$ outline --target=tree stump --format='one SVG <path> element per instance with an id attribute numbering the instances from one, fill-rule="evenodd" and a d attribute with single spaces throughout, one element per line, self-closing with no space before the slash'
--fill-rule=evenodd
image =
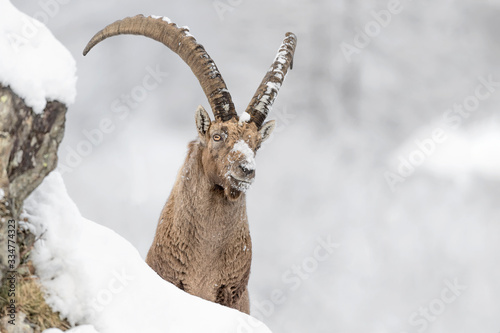
<path id="1" fill-rule="evenodd" d="M 8 265 L 8 221 L 15 221 L 16 229 L 22 209 L 24 200 L 57 165 L 57 151 L 64 134 L 66 106 L 58 101 L 52 101 L 48 102 L 42 114 L 35 114 L 32 109 L 25 104 L 23 99 L 9 88 L 0 84 L 0 282 L 5 276 L 7 271 L 15 270 L 20 260 L 18 251 L 14 266 Z M 34 242 L 34 237 L 26 231 L 18 231 L 17 236 L 17 243 L 18 247 L 31 248 Z"/>

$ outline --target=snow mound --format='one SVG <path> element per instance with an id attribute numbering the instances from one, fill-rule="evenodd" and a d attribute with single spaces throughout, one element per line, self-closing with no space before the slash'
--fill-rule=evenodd
<path id="1" fill-rule="evenodd" d="M 113 332 L 206 332 L 245 332 L 271 332 L 265 325 L 253 318 L 236 310 L 219 305 L 188 294 L 162 279 L 145 263 L 135 248 L 126 240 L 111 230 L 82 217 L 78 209 L 67 193 L 61 175 L 53 171 L 25 202 L 25 216 L 30 222 L 23 225 L 32 231 L 39 239 L 35 244 L 32 254 L 32 260 L 46 293 L 46 301 L 54 310 L 59 312 L 73 324 L 92 325 L 80 332 L 93 332 L 94 327 L 100 333 Z"/>
<path id="2" fill-rule="evenodd" d="M 23 98 L 28 106 L 32 107 L 35 113 L 42 113 L 48 101 L 57 100 L 67 105 L 72 104 L 76 96 L 76 66 L 75 61 L 69 52 L 52 34 L 42 23 L 17 10 L 8 0 L 0 0 L 0 82 L 5 86 L 10 86 L 16 94 Z"/>

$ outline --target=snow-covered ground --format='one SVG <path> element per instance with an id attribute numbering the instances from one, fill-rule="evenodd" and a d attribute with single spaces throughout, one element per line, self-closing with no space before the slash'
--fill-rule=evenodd
<path id="1" fill-rule="evenodd" d="M 96 329 L 99 333 L 132 332 L 177 332 L 182 333 L 193 332 L 271 332 L 264 324 L 236 310 L 203 300 L 182 291 L 156 274 L 144 261 L 137 250 L 126 240 L 110 229 L 83 218 L 75 204 L 68 195 L 61 175 L 54 170 L 25 202 L 25 215 L 29 220 L 29 224 L 25 224 L 40 240 L 36 241 L 32 254 L 33 263 L 47 294 L 46 301 L 55 311 L 59 311 L 71 324 L 90 325 L 86 329 Z"/>
<path id="2" fill-rule="evenodd" d="M 288 74 L 269 118 L 277 120 L 277 130 L 257 155 L 257 178 L 248 193 L 248 209 L 254 250 L 250 288 L 253 312 L 275 332 L 408 332 L 500 332 L 500 217 L 498 167 L 498 142 L 500 62 L 499 1 L 400 1 L 399 7 L 386 0 L 297 1 L 289 2 L 278 0 L 234 1 L 71 1 L 47 0 L 39 2 L 13 1 L 22 11 L 44 20 L 76 59 L 79 74 L 78 98 L 70 110 L 60 158 L 65 185 L 83 215 L 113 229 L 132 243 L 143 257 L 151 243 L 157 219 L 184 158 L 188 141 L 195 138 L 194 112 L 199 104 L 209 107 L 196 79 L 177 56 L 160 44 L 144 38 L 126 36 L 109 39 L 84 58 L 81 53 L 89 38 L 109 22 L 139 13 L 165 15 L 180 25 L 186 25 L 214 58 L 232 94 L 238 112 L 243 111 L 266 72 L 286 31 L 297 33 L 298 41 L 293 70 Z M 343 42 L 355 45 L 355 39 L 359 45 L 348 61 L 340 48 Z M 445 141 L 433 131 L 442 127 L 444 117 L 449 120 Z M 143 81 L 148 76 L 155 79 L 155 89 L 145 90 Z M 385 177 L 388 172 L 400 177 L 392 188 Z M 358 32 L 372 28 L 369 39 Z M 476 90 L 490 76 L 490 83 Z"/>

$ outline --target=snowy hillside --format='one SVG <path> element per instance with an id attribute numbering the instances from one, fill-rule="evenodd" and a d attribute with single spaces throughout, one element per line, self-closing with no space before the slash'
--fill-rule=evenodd
<path id="1" fill-rule="evenodd" d="M 54 310 L 59 312 L 73 324 L 92 325 L 99 333 L 152 332 L 192 333 L 205 332 L 209 333 L 238 332 L 270 332 L 265 325 L 241 312 L 189 295 L 161 278 L 146 264 L 137 251 L 129 242 L 111 230 L 82 217 L 77 207 L 67 194 L 62 178 L 58 172 L 52 172 L 42 184 L 25 202 L 26 216 L 30 222 L 24 225 L 35 235 L 41 239 L 35 243 L 32 253 L 33 263 L 47 294 L 46 301 Z"/>

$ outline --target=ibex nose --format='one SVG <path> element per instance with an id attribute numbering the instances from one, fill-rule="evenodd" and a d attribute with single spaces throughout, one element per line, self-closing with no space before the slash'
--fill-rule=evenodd
<path id="1" fill-rule="evenodd" d="M 255 173 L 255 170 L 253 169 L 247 168 L 245 165 L 241 165 L 240 163 L 239 167 L 243 175 L 245 175 L 245 177 L 253 177 Z"/>

